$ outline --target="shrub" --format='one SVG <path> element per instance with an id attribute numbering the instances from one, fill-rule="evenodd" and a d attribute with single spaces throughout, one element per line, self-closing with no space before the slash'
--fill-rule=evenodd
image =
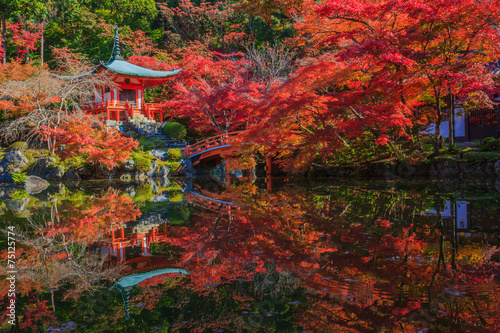
<path id="1" fill-rule="evenodd" d="M 22 173 L 12 173 L 11 176 L 12 176 L 12 180 L 17 184 L 21 184 L 25 182 L 28 177 L 26 174 L 21 172 Z"/>
<path id="2" fill-rule="evenodd" d="M 498 160 L 499 159 L 499 155 L 497 153 L 493 152 L 468 152 L 464 154 L 464 160 L 471 164 L 479 164 L 485 162 L 494 162 Z"/>
<path id="3" fill-rule="evenodd" d="M 187 134 L 187 131 L 185 126 L 177 122 L 170 122 L 165 125 L 163 129 L 164 133 L 169 137 L 180 141 L 184 140 Z"/>
<path id="4" fill-rule="evenodd" d="M 165 142 L 161 140 L 157 139 L 148 139 L 144 137 L 142 137 L 138 140 L 140 145 L 145 151 L 146 151 L 154 149 L 160 149 L 165 147 Z"/>
<path id="5" fill-rule="evenodd" d="M 11 151 L 17 150 L 22 151 L 26 150 L 28 147 L 27 143 L 22 141 L 20 142 L 16 142 L 12 144 L 8 147 L 8 150 Z"/>
<path id="6" fill-rule="evenodd" d="M 483 139 L 481 143 L 480 150 L 485 151 L 500 151 L 500 139 L 495 139 L 491 137 L 486 137 L 488 138 Z"/>
<path id="7" fill-rule="evenodd" d="M 169 149 L 167 152 L 167 160 L 170 161 L 175 162 L 179 161 L 182 157 L 182 153 L 180 149 L 178 148 L 172 148 L 174 149 Z"/>
<path id="8" fill-rule="evenodd" d="M 134 160 L 136 169 L 143 172 L 147 172 L 151 167 L 151 160 L 149 159 L 149 155 L 144 153 L 138 152 L 136 152 L 132 154 L 133 160 Z"/>
<path id="9" fill-rule="evenodd" d="M 65 170 L 72 169 L 77 169 L 84 166 L 86 159 L 82 156 L 75 155 L 75 156 L 70 157 L 65 160 L 62 162 L 61 163 L 63 166 Z"/>

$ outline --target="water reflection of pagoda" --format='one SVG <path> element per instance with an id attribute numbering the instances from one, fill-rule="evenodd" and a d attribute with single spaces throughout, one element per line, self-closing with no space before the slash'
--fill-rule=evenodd
<path id="1" fill-rule="evenodd" d="M 100 244 L 101 254 L 108 257 L 109 262 L 113 264 L 124 263 L 126 267 L 124 273 L 135 273 L 150 269 L 154 269 L 162 267 L 171 267 L 172 261 L 163 258 L 150 255 L 149 250 L 150 244 L 167 241 L 167 223 L 166 221 L 161 224 L 150 226 L 147 225 L 131 227 L 124 226 L 110 231 L 110 237 Z"/>

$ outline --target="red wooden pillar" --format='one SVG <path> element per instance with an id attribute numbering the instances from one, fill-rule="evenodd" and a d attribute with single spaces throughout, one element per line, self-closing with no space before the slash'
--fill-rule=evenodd
<path id="1" fill-rule="evenodd" d="M 272 191 L 272 179 L 271 175 L 267 175 L 266 180 L 267 190 L 270 194 Z"/>
<path id="2" fill-rule="evenodd" d="M 120 110 L 118 109 L 116 109 L 116 121 L 120 121 Z"/>
<path id="3" fill-rule="evenodd" d="M 106 120 L 110 120 L 110 111 L 108 107 L 106 107 L 107 117 L 106 115 Z"/>
<path id="4" fill-rule="evenodd" d="M 112 243 L 116 242 L 115 241 L 115 231 L 113 230 L 111 230 L 111 233 Z"/>
<path id="5" fill-rule="evenodd" d="M 270 155 L 268 155 L 266 159 L 266 175 L 271 175 L 272 173 L 272 160 Z"/>
<path id="6" fill-rule="evenodd" d="M 163 122 L 163 114 L 164 113 L 160 112 L 160 122 Z"/>
<path id="7" fill-rule="evenodd" d="M 268 192 L 271 192 L 272 190 L 272 160 L 270 155 L 268 155 L 266 159 L 266 176 L 267 188 Z"/>

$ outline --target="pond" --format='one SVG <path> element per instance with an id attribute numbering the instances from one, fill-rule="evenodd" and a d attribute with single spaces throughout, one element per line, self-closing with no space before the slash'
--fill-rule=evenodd
<path id="1" fill-rule="evenodd" d="M 277 179 L 235 182 L 228 186 L 207 178 L 144 183 L 92 182 L 54 184 L 45 192 L 31 196 L 20 190 L 5 188 L 0 190 L 0 207 L 3 257 L 2 274 L 12 276 L 7 271 L 15 271 L 15 324 L 22 332 L 116 332 L 472 332 L 500 332 L 500 253 L 497 249 L 500 227 L 500 193 L 494 184 L 378 181 L 370 182 Z M 7 267 L 8 231 L 14 231 L 17 258 L 11 267 Z M 2 315 L 2 329 L 11 330 L 8 308 Z M 1 279 L 2 295 L 8 295 L 12 280 Z"/>

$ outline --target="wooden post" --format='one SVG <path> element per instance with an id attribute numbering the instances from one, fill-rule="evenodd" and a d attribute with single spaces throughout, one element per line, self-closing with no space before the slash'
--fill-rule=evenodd
<path id="1" fill-rule="evenodd" d="M 164 113 L 160 112 L 160 122 L 163 122 L 163 114 Z"/>
<path id="2" fill-rule="evenodd" d="M 124 229 L 122 226 L 121 231 L 121 239 L 122 239 L 126 238 L 124 236 Z"/>
<path id="3" fill-rule="evenodd" d="M 272 160 L 270 155 L 268 155 L 266 159 L 266 175 L 270 176 L 272 173 Z"/>
<path id="4" fill-rule="evenodd" d="M 115 231 L 113 230 L 111 230 L 112 242 L 113 244 L 115 241 Z"/>

